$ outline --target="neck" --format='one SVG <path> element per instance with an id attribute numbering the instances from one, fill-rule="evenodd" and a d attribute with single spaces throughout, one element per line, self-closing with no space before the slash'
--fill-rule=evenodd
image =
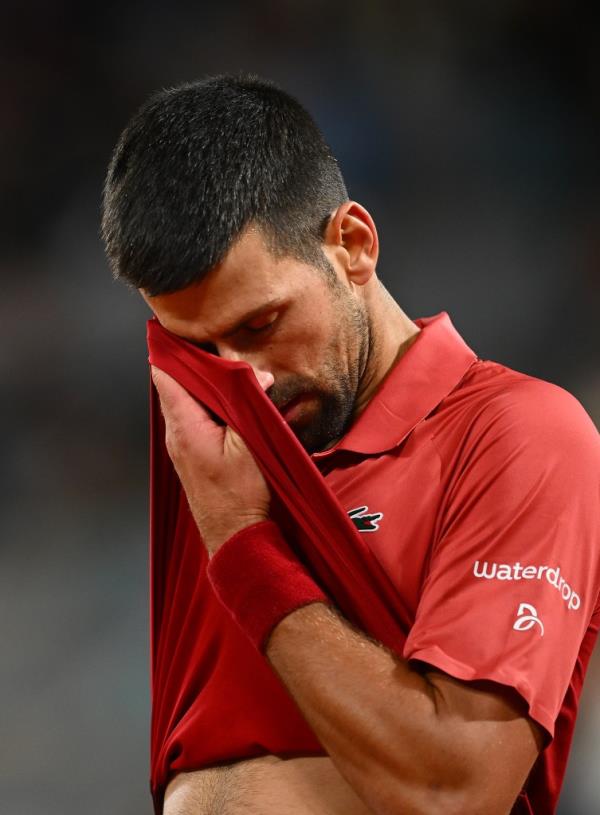
<path id="1" fill-rule="evenodd" d="M 420 332 L 419 328 L 404 312 L 379 281 L 376 278 L 373 282 L 376 286 L 367 304 L 370 316 L 371 332 L 368 355 L 360 383 L 353 416 L 353 421 L 361 414 L 390 371 L 413 343 Z"/>

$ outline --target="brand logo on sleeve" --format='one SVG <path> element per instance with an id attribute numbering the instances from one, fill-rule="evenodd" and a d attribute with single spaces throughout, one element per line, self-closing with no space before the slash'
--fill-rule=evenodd
<path id="1" fill-rule="evenodd" d="M 538 625 L 541 630 L 541 636 L 544 636 L 544 626 L 535 607 L 527 603 L 520 603 L 517 613 L 517 618 L 512 628 L 517 631 L 527 631 Z"/>
<path id="2" fill-rule="evenodd" d="M 505 581 L 534 580 L 545 580 L 559 592 L 561 597 L 569 610 L 578 610 L 581 605 L 581 598 L 572 588 L 561 574 L 560 566 L 550 567 L 546 565 L 539 566 L 529 565 L 524 566 L 519 562 L 512 564 L 499 563 L 484 561 L 475 561 L 473 568 L 474 577 L 481 579 Z"/>
<path id="3" fill-rule="evenodd" d="M 359 532 L 373 532 L 379 529 L 379 522 L 383 517 L 383 513 L 381 512 L 372 513 L 368 514 L 368 506 L 364 505 L 357 508 L 351 509 L 347 513 Z"/>

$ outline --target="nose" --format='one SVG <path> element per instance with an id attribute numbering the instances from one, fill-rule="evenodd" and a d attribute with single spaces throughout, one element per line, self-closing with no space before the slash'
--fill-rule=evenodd
<path id="1" fill-rule="evenodd" d="M 245 362 L 251 366 L 257 379 L 263 390 L 267 390 L 274 384 L 274 376 L 265 366 L 237 351 L 221 343 L 216 343 L 216 349 L 219 357 L 233 361 L 241 361 Z"/>

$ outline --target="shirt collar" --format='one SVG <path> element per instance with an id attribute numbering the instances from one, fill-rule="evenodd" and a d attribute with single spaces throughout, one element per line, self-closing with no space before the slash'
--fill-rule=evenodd
<path id="1" fill-rule="evenodd" d="M 436 316 L 414 320 L 421 330 L 416 339 L 387 375 L 365 409 L 341 439 L 330 449 L 312 454 L 313 459 L 321 459 L 343 450 L 366 454 L 382 453 L 400 444 L 417 425 L 455 388 L 477 357 L 458 334 L 446 312 L 442 312 Z"/>

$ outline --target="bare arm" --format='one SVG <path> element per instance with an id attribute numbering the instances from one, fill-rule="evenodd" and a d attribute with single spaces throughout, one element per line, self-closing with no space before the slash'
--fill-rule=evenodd
<path id="1" fill-rule="evenodd" d="M 338 769 L 369 808 L 379 815 L 492 814 L 509 812 L 541 748 L 543 738 L 541 729 L 526 716 L 524 703 L 515 692 L 492 683 L 463 683 L 435 670 L 420 673 L 376 643 L 357 632 L 322 604 L 311 604 L 285 617 L 273 631 L 267 649 L 267 658 L 288 689 Z"/>

